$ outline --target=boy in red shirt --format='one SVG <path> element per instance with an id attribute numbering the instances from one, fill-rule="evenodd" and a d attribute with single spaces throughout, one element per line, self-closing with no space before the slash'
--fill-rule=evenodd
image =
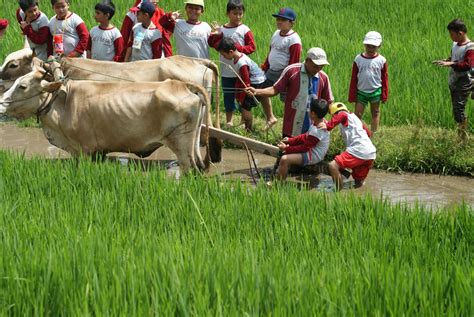
<path id="1" fill-rule="evenodd" d="M 48 57 L 48 50 L 49 28 L 48 29 L 49 21 L 47 16 L 39 10 L 38 1 L 34 0 L 20 0 L 19 3 L 20 8 L 16 12 L 17 19 L 23 33 L 26 37 L 29 47 L 35 51 L 37 57 L 44 61 L 46 61 Z"/>

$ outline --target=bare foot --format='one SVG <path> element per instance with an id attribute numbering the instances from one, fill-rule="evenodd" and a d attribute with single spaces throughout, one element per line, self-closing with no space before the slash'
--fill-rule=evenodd
<path id="1" fill-rule="evenodd" d="M 274 119 L 267 121 L 265 126 L 263 130 L 263 131 L 267 131 L 271 129 L 278 121 L 275 117 Z"/>

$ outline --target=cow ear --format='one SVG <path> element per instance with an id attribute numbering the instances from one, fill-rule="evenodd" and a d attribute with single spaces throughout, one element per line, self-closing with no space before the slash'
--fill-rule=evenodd
<path id="1" fill-rule="evenodd" d="M 49 82 L 45 80 L 42 80 L 41 83 L 41 87 L 42 87 L 44 91 L 51 93 L 56 91 L 60 89 L 62 85 L 62 82 Z"/>

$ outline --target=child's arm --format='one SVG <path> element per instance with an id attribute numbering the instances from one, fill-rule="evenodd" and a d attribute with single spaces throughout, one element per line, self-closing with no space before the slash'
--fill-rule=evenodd
<path id="1" fill-rule="evenodd" d="M 122 35 L 123 39 L 126 44 L 128 44 L 134 23 L 128 15 L 126 15 L 123 22 L 121 27 L 120 32 Z"/>
<path id="2" fill-rule="evenodd" d="M 261 66 L 261 68 L 263 71 L 267 71 L 270 67 L 269 61 L 268 60 L 271 48 L 270 46 L 269 53 L 268 52 L 267 56 L 264 62 Z"/>
<path id="3" fill-rule="evenodd" d="M 179 11 L 175 11 L 177 12 L 171 12 L 163 15 L 159 20 L 160 25 L 169 32 L 173 34 L 174 30 L 176 24 L 176 20 L 179 16 Z"/>
<path id="4" fill-rule="evenodd" d="M 290 57 L 288 65 L 289 65 L 301 62 L 300 61 L 302 49 L 302 45 L 298 43 L 294 43 L 296 44 L 291 45 L 289 49 L 290 55 Z"/>
<path id="5" fill-rule="evenodd" d="M 87 48 L 87 52 L 86 54 L 88 59 L 92 58 L 91 57 L 92 44 L 92 40 L 90 34 L 89 36 L 89 40 Z"/>
<path id="6" fill-rule="evenodd" d="M 363 121 L 362 123 L 363 129 L 364 129 L 369 137 L 370 138 L 372 137 L 373 133 L 367 126 Z"/>
<path id="7" fill-rule="evenodd" d="M 240 44 L 236 42 L 235 45 L 238 51 L 243 53 L 247 55 L 251 54 L 251 53 L 255 52 L 256 48 L 256 46 L 253 34 L 251 31 L 249 31 L 245 34 L 244 39 L 244 45 L 240 45 Z"/>
<path id="8" fill-rule="evenodd" d="M 69 57 L 78 57 L 82 55 L 87 49 L 89 38 L 89 33 L 86 26 L 84 22 L 83 22 L 76 26 L 76 33 L 77 31 L 79 37 L 79 41 L 75 48 L 69 55 Z"/>
<path id="9" fill-rule="evenodd" d="M 339 124 L 342 124 L 347 127 L 348 123 L 348 113 L 344 111 L 341 111 L 333 116 L 330 121 L 326 123 L 326 128 L 329 132 Z"/>
<path id="10" fill-rule="evenodd" d="M 351 102 L 356 102 L 357 100 L 357 92 L 358 78 L 358 74 L 359 70 L 357 65 L 356 62 L 353 62 L 352 72 L 350 86 L 349 90 L 349 94 L 348 101 Z"/>
<path id="11" fill-rule="evenodd" d="M 303 141 L 303 144 L 297 145 L 292 146 L 292 145 L 288 146 L 285 150 L 285 154 L 300 153 L 304 153 L 309 151 L 313 148 L 319 143 L 319 139 L 314 136 L 305 134 L 298 136 L 297 138 L 301 137 Z"/>
<path id="12" fill-rule="evenodd" d="M 472 48 L 468 48 L 465 54 L 464 59 L 464 60 L 460 62 L 456 62 L 455 61 L 452 67 L 455 71 L 467 71 L 474 67 L 474 46 L 473 44 Z"/>
<path id="13" fill-rule="evenodd" d="M 384 103 L 388 100 L 389 88 L 388 70 L 388 66 L 386 61 L 382 69 L 382 94 L 381 99 L 382 103 Z"/>
<path id="14" fill-rule="evenodd" d="M 301 134 L 301 135 L 294 137 L 287 138 L 286 143 L 292 146 L 297 145 L 304 144 L 305 136 L 307 134 Z"/>
<path id="15" fill-rule="evenodd" d="M 239 74 L 242 79 L 243 83 L 239 80 L 237 78 L 235 88 L 238 88 L 237 89 L 250 87 L 251 83 L 250 82 L 250 75 L 249 68 L 247 65 L 243 65 L 239 70 Z M 244 101 L 247 94 L 243 91 L 236 90 L 235 94 L 236 98 L 239 102 L 241 105 Z"/>
<path id="16" fill-rule="evenodd" d="M 134 35 L 132 31 L 129 42 L 127 45 L 127 46 L 124 58 L 124 62 L 129 62 L 130 58 L 132 54 L 132 49 L 134 37 Z"/>
<path id="17" fill-rule="evenodd" d="M 125 46 L 124 40 L 122 36 L 120 36 L 116 38 L 114 42 L 115 54 L 113 61 L 118 62 L 120 62 L 121 61 L 123 52 L 124 52 Z"/>
<path id="18" fill-rule="evenodd" d="M 152 48 L 152 52 L 153 56 L 152 59 L 160 59 L 162 55 L 162 38 L 160 37 L 151 43 Z"/>
<path id="19" fill-rule="evenodd" d="M 213 48 L 217 50 L 220 43 L 223 37 L 223 33 L 211 33 L 208 39 L 208 45 Z"/>

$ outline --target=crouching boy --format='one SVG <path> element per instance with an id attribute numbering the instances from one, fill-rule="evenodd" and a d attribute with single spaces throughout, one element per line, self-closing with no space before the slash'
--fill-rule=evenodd
<path id="1" fill-rule="evenodd" d="M 323 160 L 328 150 L 330 141 L 330 136 L 328 130 L 316 127 L 320 124 L 325 122 L 324 118 L 328 111 L 328 103 L 323 99 L 313 99 L 310 104 L 310 116 L 312 124 L 307 132 L 298 136 L 291 138 L 284 138 L 278 146 L 279 148 L 284 154 L 281 158 L 279 165 L 279 177 L 282 181 L 286 179 L 290 165 L 304 166 L 317 164 Z"/>
<path id="2" fill-rule="evenodd" d="M 340 171 L 346 168 L 352 169 L 352 176 L 355 181 L 355 188 L 362 187 L 370 169 L 373 167 L 373 162 L 376 157 L 376 149 L 370 139 L 372 134 L 357 116 L 353 113 L 349 112 L 346 106 L 343 103 L 337 102 L 329 105 L 329 112 L 332 117 L 328 123 L 322 123 L 318 126 L 329 131 L 339 125 L 341 134 L 346 145 L 346 150 L 342 153 L 336 156 L 334 160 L 329 163 L 329 171 L 336 186 L 336 190 L 341 190 L 343 183 Z"/>

